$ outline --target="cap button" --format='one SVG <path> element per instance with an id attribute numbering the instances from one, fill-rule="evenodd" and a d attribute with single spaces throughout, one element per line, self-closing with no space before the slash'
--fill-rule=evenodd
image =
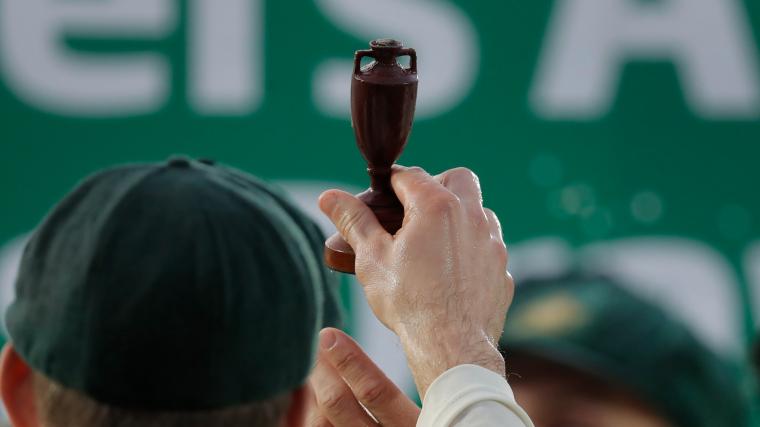
<path id="1" fill-rule="evenodd" d="M 190 165 L 190 160 L 187 158 L 183 156 L 173 156 L 168 159 L 167 164 L 169 167 L 182 168 L 188 168 Z"/>

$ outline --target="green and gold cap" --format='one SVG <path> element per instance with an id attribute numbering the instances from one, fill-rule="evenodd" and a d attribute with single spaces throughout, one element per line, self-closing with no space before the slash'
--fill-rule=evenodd
<path id="1" fill-rule="evenodd" d="M 740 369 L 719 358 L 697 340 L 686 326 L 669 315 L 659 307 L 632 294 L 608 278 L 573 275 L 565 277 L 522 282 L 517 290 L 500 343 L 505 350 L 508 365 L 510 352 L 534 355 L 587 373 L 593 376 L 622 386 L 666 416 L 674 425 L 686 427 L 747 426 L 749 404 L 748 390 L 740 378 Z"/>
<path id="2" fill-rule="evenodd" d="M 16 299 L 7 311 L 7 328 L 15 349 L 33 369 L 100 402 L 126 408 L 162 411 L 209 410 L 266 399 L 300 386 L 305 380 L 313 362 L 318 332 L 322 327 L 338 325 L 340 317 L 335 276 L 321 265 L 323 236 L 316 225 L 270 185 L 242 172 L 208 162 L 176 157 L 165 163 L 129 165 L 104 170 L 84 180 L 51 211 L 32 236 L 24 252 L 16 285 Z"/>

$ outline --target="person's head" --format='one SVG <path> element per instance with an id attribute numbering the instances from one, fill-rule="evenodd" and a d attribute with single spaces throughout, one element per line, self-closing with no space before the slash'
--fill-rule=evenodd
<path id="1" fill-rule="evenodd" d="M 297 425 L 302 421 L 305 404 L 305 381 L 311 366 L 319 329 L 340 322 L 333 277 L 321 264 L 323 237 L 316 225 L 271 187 L 237 170 L 176 157 L 165 164 L 130 165 L 105 170 L 86 179 L 53 209 L 29 240 L 23 256 L 16 285 L 16 297 L 5 318 L 10 339 L 0 362 L 0 393 L 14 427 L 115 427 L 272 426 Z"/>
<path id="2" fill-rule="evenodd" d="M 510 351 L 507 362 L 508 372 L 512 373 L 509 379 L 519 403 L 531 417 L 536 426 L 541 427 L 674 427 L 658 410 L 620 383 L 537 355 Z"/>
<path id="3" fill-rule="evenodd" d="M 537 427 L 707 427 L 720 425 L 747 426 L 748 404 L 736 371 L 712 353 L 694 337 L 687 327 L 653 304 L 635 296 L 611 280 L 601 277 L 574 276 L 520 283 L 501 342 L 506 354 L 507 372 L 517 400 L 531 416 Z"/>

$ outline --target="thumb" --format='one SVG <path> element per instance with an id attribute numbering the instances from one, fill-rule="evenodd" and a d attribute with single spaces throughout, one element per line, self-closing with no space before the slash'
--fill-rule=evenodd
<path id="1" fill-rule="evenodd" d="M 389 235 L 380 224 L 374 214 L 368 206 L 351 194 L 338 190 L 329 190 L 321 194 L 319 201 L 319 207 L 335 226 L 340 234 L 356 252 L 362 245 L 375 243 Z"/>

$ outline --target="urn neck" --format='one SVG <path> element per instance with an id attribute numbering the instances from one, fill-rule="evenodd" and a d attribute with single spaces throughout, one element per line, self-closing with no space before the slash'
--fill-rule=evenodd
<path id="1" fill-rule="evenodd" d="M 368 167 L 367 170 L 368 174 L 370 177 L 370 187 L 375 191 L 383 193 L 388 192 L 393 192 L 390 179 L 391 173 L 391 168 L 387 166 L 383 167 Z"/>
<path id="2" fill-rule="evenodd" d="M 403 48 L 403 45 L 398 41 L 390 39 L 378 39 L 380 40 L 375 40 L 370 43 L 372 54 L 376 61 L 382 64 L 389 65 L 393 65 L 397 63 L 396 58 L 400 55 Z"/>

